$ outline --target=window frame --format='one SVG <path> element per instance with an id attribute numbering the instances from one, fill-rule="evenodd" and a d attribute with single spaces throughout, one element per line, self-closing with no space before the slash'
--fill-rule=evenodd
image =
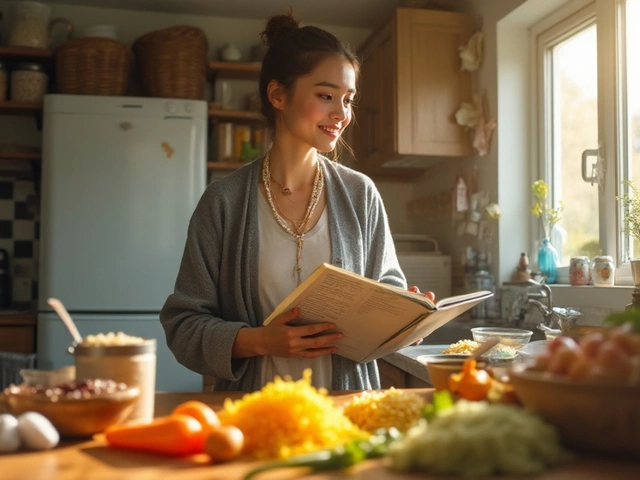
<path id="1" fill-rule="evenodd" d="M 531 169 L 532 178 L 544 178 L 551 186 L 551 201 L 555 203 L 558 194 L 554 190 L 552 156 L 553 143 L 552 96 L 544 94 L 552 84 L 551 71 L 546 67 L 551 60 L 550 49 L 572 35 L 591 25 L 597 24 L 598 94 L 598 136 L 593 145 L 585 145 L 584 149 L 600 149 L 604 178 L 598 189 L 598 214 L 600 243 L 604 255 L 611 255 L 616 261 L 616 285 L 633 285 L 628 254 L 627 236 L 621 233 L 623 213 L 621 204 L 615 198 L 622 193 L 621 182 L 628 170 L 625 145 L 629 142 L 627 135 L 626 96 L 625 45 L 624 0 L 572 0 L 530 27 L 530 39 L 533 77 L 532 100 L 532 118 Z M 559 270 L 558 283 L 568 283 L 568 266 L 561 266 Z M 541 234 L 539 224 L 532 218 L 531 231 L 537 233 L 536 238 Z M 529 248 L 536 249 L 533 237 Z"/>

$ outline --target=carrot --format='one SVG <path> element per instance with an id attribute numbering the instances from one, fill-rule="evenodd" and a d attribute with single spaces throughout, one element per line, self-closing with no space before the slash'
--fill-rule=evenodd
<path id="1" fill-rule="evenodd" d="M 212 432 L 220 427 L 220 422 L 214 410 L 208 405 L 202 402 L 192 400 L 180 404 L 172 411 L 171 415 L 182 414 L 190 416 L 196 419 L 201 425 L 203 430 L 202 443 L 197 450 L 200 452 L 205 452 L 205 440 Z"/>
<path id="2" fill-rule="evenodd" d="M 177 456 L 194 454 L 202 451 L 203 439 L 204 432 L 201 424 L 193 417 L 182 414 L 173 414 L 168 416 L 155 419 L 152 423 L 131 425 L 115 425 L 108 428 L 105 432 L 105 436 L 108 443 L 112 447 Z"/>

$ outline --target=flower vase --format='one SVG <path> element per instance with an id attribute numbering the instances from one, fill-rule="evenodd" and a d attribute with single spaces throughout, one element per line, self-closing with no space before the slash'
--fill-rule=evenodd
<path id="1" fill-rule="evenodd" d="M 546 284 L 555 284 L 557 277 L 557 266 L 559 258 L 556 250 L 550 242 L 549 238 L 547 236 L 540 244 L 538 248 L 538 266 L 541 273 L 546 276 Z"/>

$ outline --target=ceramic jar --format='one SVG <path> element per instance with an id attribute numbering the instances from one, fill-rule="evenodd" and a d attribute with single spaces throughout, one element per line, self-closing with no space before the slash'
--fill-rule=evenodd
<path id="1" fill-rule="evenodd" d="M 156 339 L 147 339 L 142 344 L 128 345 L 88 346 L 79 345 L 68 350 L 75 356 L 76 378 L 80 379 L 93 378 L 110 379 L 140 388 L 141 393 L 126 421 L 152 422 L 154 416 L 156 368 Z"/>
<path id="2" fill-rule="evenodd" d="M 615 282 L 615 265 L 611 256 L 597 256 L 594 260 L 592 271 L 592 277 L 594 286 L 613 286 Z"/>
<path id="3" fill-rule="evenodd" d="M 588 257 L 584 256 L 579 256 L 570 258 L 569 275 L 570 284 L 574 286 L 588 285 L 590 278 L 590 268 L 589 261 Z"/>

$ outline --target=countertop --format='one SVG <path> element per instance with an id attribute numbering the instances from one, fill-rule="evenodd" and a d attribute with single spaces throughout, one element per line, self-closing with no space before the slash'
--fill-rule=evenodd
<path id="1" fill-rule="evenodd" d="M 430 378 L 426 366 L 417 360 L 418 356 L 426 355 L 441 354 L 443 350 L 450 346 L 450 344 L 444 344 L 440 345 L 422 345 L 406 347 L 382 358 L 382 360 L 427 383 L 431 384 Z"/>
<path id="2" fill-rule="evenodd" d="M 205 454 L 184 458 L 173 458 L 113 449 L 106 446 L 101 435 L 97 435 L 91 440 L 73 442 L 64 442 L 53 450 L 37 452 L 24 451 L 19 453 L 0 456 L 2 467 L 0 477 L 4 480 L 22 480 L 27 478 L 31 480 L 124 480 L 155 479 L 172 480 L 176 479 L 203 480 L 240 480 L 245 473 L 255 466 L 256 462 L 242 461 L 213 465 Z M 604 480 L 640 478 L 640 463 L 590 456 L 578 457 L 573 463 L 535 477 L 494 477 L 500 480 L 529 480 L 533 478 L 541 480 Z M 454 480 L 458 477 L 418 474 L 399 474 L 388 469 L 382 459 L 364 462 L 347 472 L 327 472 L 303 477 L 318 480 L 342 479 L 347 480 L 410 480 L 414 479 L 437 480 Z M 176 405 L 187 400 L 199 400 L 219 409 L 226 397 L 239 398 L 241 393 L 192 392 L 188 393 L 156 393 L 156 416 L 167 415 Z M 276 470 L 257 477 L 256 480 L 280 480 L 300 478 L 302 471 L 295 470 Z M 344 403 L 356 393 L 340 392 L 333 395 L 337 404 Z M 426 398 L 431 397 L 432 389 L 413 389 Z"/>

